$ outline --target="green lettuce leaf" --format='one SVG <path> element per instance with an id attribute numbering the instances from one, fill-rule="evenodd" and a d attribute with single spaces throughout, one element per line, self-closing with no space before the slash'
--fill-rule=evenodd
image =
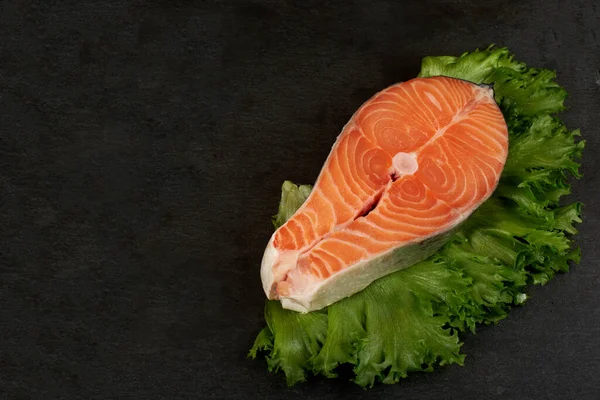
<path id="1" fill-rule="evenodd" d="M 296 185 L 289 181 L 285 181 L 282 186 L 282 192 L 278 212 L 273 218 L 273 224 L 276 229 L 291 217 L 307 198 L 312 188 L 312 185 Z"/>
<path id="2" fill-rule="evenodd" d="M 267 326 L 260 332 L 250 353 L 251 358 L 265 353 L 269 370 L 284 372 L 289 386 L 305 380 L 309 374 L 337 377 L 337 368 L 344 363 L 352 366 L 355 383 L 368 388 L 379 382 L 394 383 L 415 371 L 432 371 L 435 365 L 462 364 L 460 332 L 476 332 L 477 324 L 493 324 L 505 318 L 509 309 L 526 301 L 527 285 L 545 283 L 557 273 L 568 271 L 570 263 L 580 261 L 579 249 L 573 246 L 572 237 L 577 231 L 574 225 L 581 222 L 581 203 L 559 205 L 560 198 L 570 193 L 569 175 L 579 179 L 579 162 L 585 142 L 577 140 L 579 131 L 569 131 L 555 113 L 563 110 L 566 93 L 555 81 L 555 72 L 543 69 L 530 68 L 514 59 L 507 49 L 490 47 L 458 56 L 425 57 L 419 77 L 445 75 L 492 86 L 509 128 L 510 139 L 509 156 L 497 189 L 491 198 L 472 215 L 450 241 L 433 256 L 408 268 L 379 279 L 364 290 L 317 312 L 302 314 L 283 309 L 278 301 L 267 301 L 265 312 Z M 274 218 L 275 227 L 280 226 L 299 208 L 312 188 L 287 181 L 283 185 L 279 212 Z"/>

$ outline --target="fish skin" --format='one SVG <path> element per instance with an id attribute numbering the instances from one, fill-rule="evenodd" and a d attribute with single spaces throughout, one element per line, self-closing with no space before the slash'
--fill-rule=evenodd
<path id="1" fill-rule="evenodd" d="M 284 296 L 279 299 L 283 308 L 302 313 L 306 313 L 319 310 L 363 290 L 376 280 L 396 271 L 409 267 L 435 254 L 453 235 L 460 228 L 460 224 L 450 230 L 422 241 L 407 244 L 403 246 L 391 249 L 387 252 L 372 259 L 357 263 L 347 268 L 326 280 L 316 281 L 311 291 L 298 295 Z M 264 282 L 265 291 L 269 290 L 269 277 Z"/>

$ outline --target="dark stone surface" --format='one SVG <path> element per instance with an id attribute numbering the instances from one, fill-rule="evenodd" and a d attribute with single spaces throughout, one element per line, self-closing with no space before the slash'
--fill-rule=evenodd
<path id="1" fill-rule="evenodd" d="M 3 0 L 0 9 L 0 398 L 100 398 L 331 399 L 335 398 L 598 399 L 600 384 L 600 281 L 598 237 L 598 174 L 600 87 L 597 82 L 600 65 L 600 13 L 594 1 L 340 1 L 59 1 Z M 367 393 L 350 383 L 317 379 L 287 390 L 282 376 L 267 373 L 265 363 L 244 358 L 262 323 L 263 296 L 258 271 L 283 179 L 312 182 L 341 127 L 363 100 L 388 84 L 415 76 L 424 55 L 457 54 L 493 43 L 507 46 L 530 65 L 557 68 L 560 81 L 571 95 L 564 118 L 572 128 L 580 127 L 588 143 L 583 170 L 585 177 L 575 184 L 575 197 L 588 203 L 579 239 L 584 255 L 581 265 L 543 287 L 532 288 L 528 306 L 514 311 L 506 321 L 465 338 L 466 365 L 413 376 L 395 386 L 379 386 Z"/>

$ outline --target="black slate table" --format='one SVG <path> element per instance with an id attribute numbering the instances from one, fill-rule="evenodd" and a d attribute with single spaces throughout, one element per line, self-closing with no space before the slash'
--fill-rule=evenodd
<path id="1" fill-rule="evenodd" d="M 332 399 L 336 398 L 419 399 L 600 399 L 600 296 L 598 187 L 600 106 L 600 3 L 592 1 L 531 0 L 513 1 L 195 1 L 171 0 L 101 1 L 2 0 L 0 10 L 0 397 L 8 399 L 196 399 Z M 258 271 L 283 179 L 312 183 L 338 132 L 354 110 L 377 90 L 417 74 L 422 56 L 461 53 L 493 43 L 508 47 L 530 65 L 558 69 L 558 79 L 571 95 L 564 118 L 571 128 L 580 127 L 587 142 L 582 180 L 575 183 L 573 197 L 587 203 L 579 240 L 584 260 L 570 272 L 530 291 L 530 301 L 499 324 L 465 336 L 466 365 L 442 368 L 431 374 L 417 374 L 392 387 L 381 385 L 367 392 L 350 383 L 317 378 L 288 390 L 282 376 L 267 373 L 265 361 L 249 361 L 245 355 L 261 326 L 264 300 Z"/>

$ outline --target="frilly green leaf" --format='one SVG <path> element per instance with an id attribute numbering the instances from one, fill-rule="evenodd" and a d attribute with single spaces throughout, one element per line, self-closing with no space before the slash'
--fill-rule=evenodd
<path id="1" fill-rule="evenodd" d="M 560 206 L 559 200 L 570 192 L 567 176 L 579 177 L 579 162 L 585 142 L 577 140 L 579 131 L 570 131 L 554 114 L 564 109 L 565 92 L 554 80 L 556 76 L 553 71 L 531 68 L 515 60 L 507 49 L 491 47 L 457 56 L 425 57 L 419 77 L 442 75 L 493 85 L 496 99 L 502 110 L 509 129 L 510 139 L 509 156 L 497 190 L 463 225 L 460 231 L 431 258 L 377 280 L 364 290 L 317 312 L 301 314 L 283 309 L 279 302 L 268 301 L 265 310 L 267 325 L 259 334 L 250 353 L 253 358 L 265 351 L 270 371 L 283 370 L 290 385 L 305 380 L 309 372 L 333 378 L 340 364 L 352 365 L 355 383 L 369 388 L 378 382 L 393 383 L 415 371 L 431 371 L 435 365 L 462 364 L 465 356 L 460 354 L 459 332 L 475 332 L 478 324 L 496 323 L 505 317 L 510 307 L 523 304 L 527 298 L 525 291 L 528 284 L 544 284 L 557 273 L 568 271 L 569 264 L 580 260 L 579 248 L 573 248 L 571 236 L 578 233 L 574 225 L 581 222 L 581 203 Z M 311 186 L 283 183 L 281 202 L 273 225 L 280 226 L 299 208 L 310 192 Z"/>

